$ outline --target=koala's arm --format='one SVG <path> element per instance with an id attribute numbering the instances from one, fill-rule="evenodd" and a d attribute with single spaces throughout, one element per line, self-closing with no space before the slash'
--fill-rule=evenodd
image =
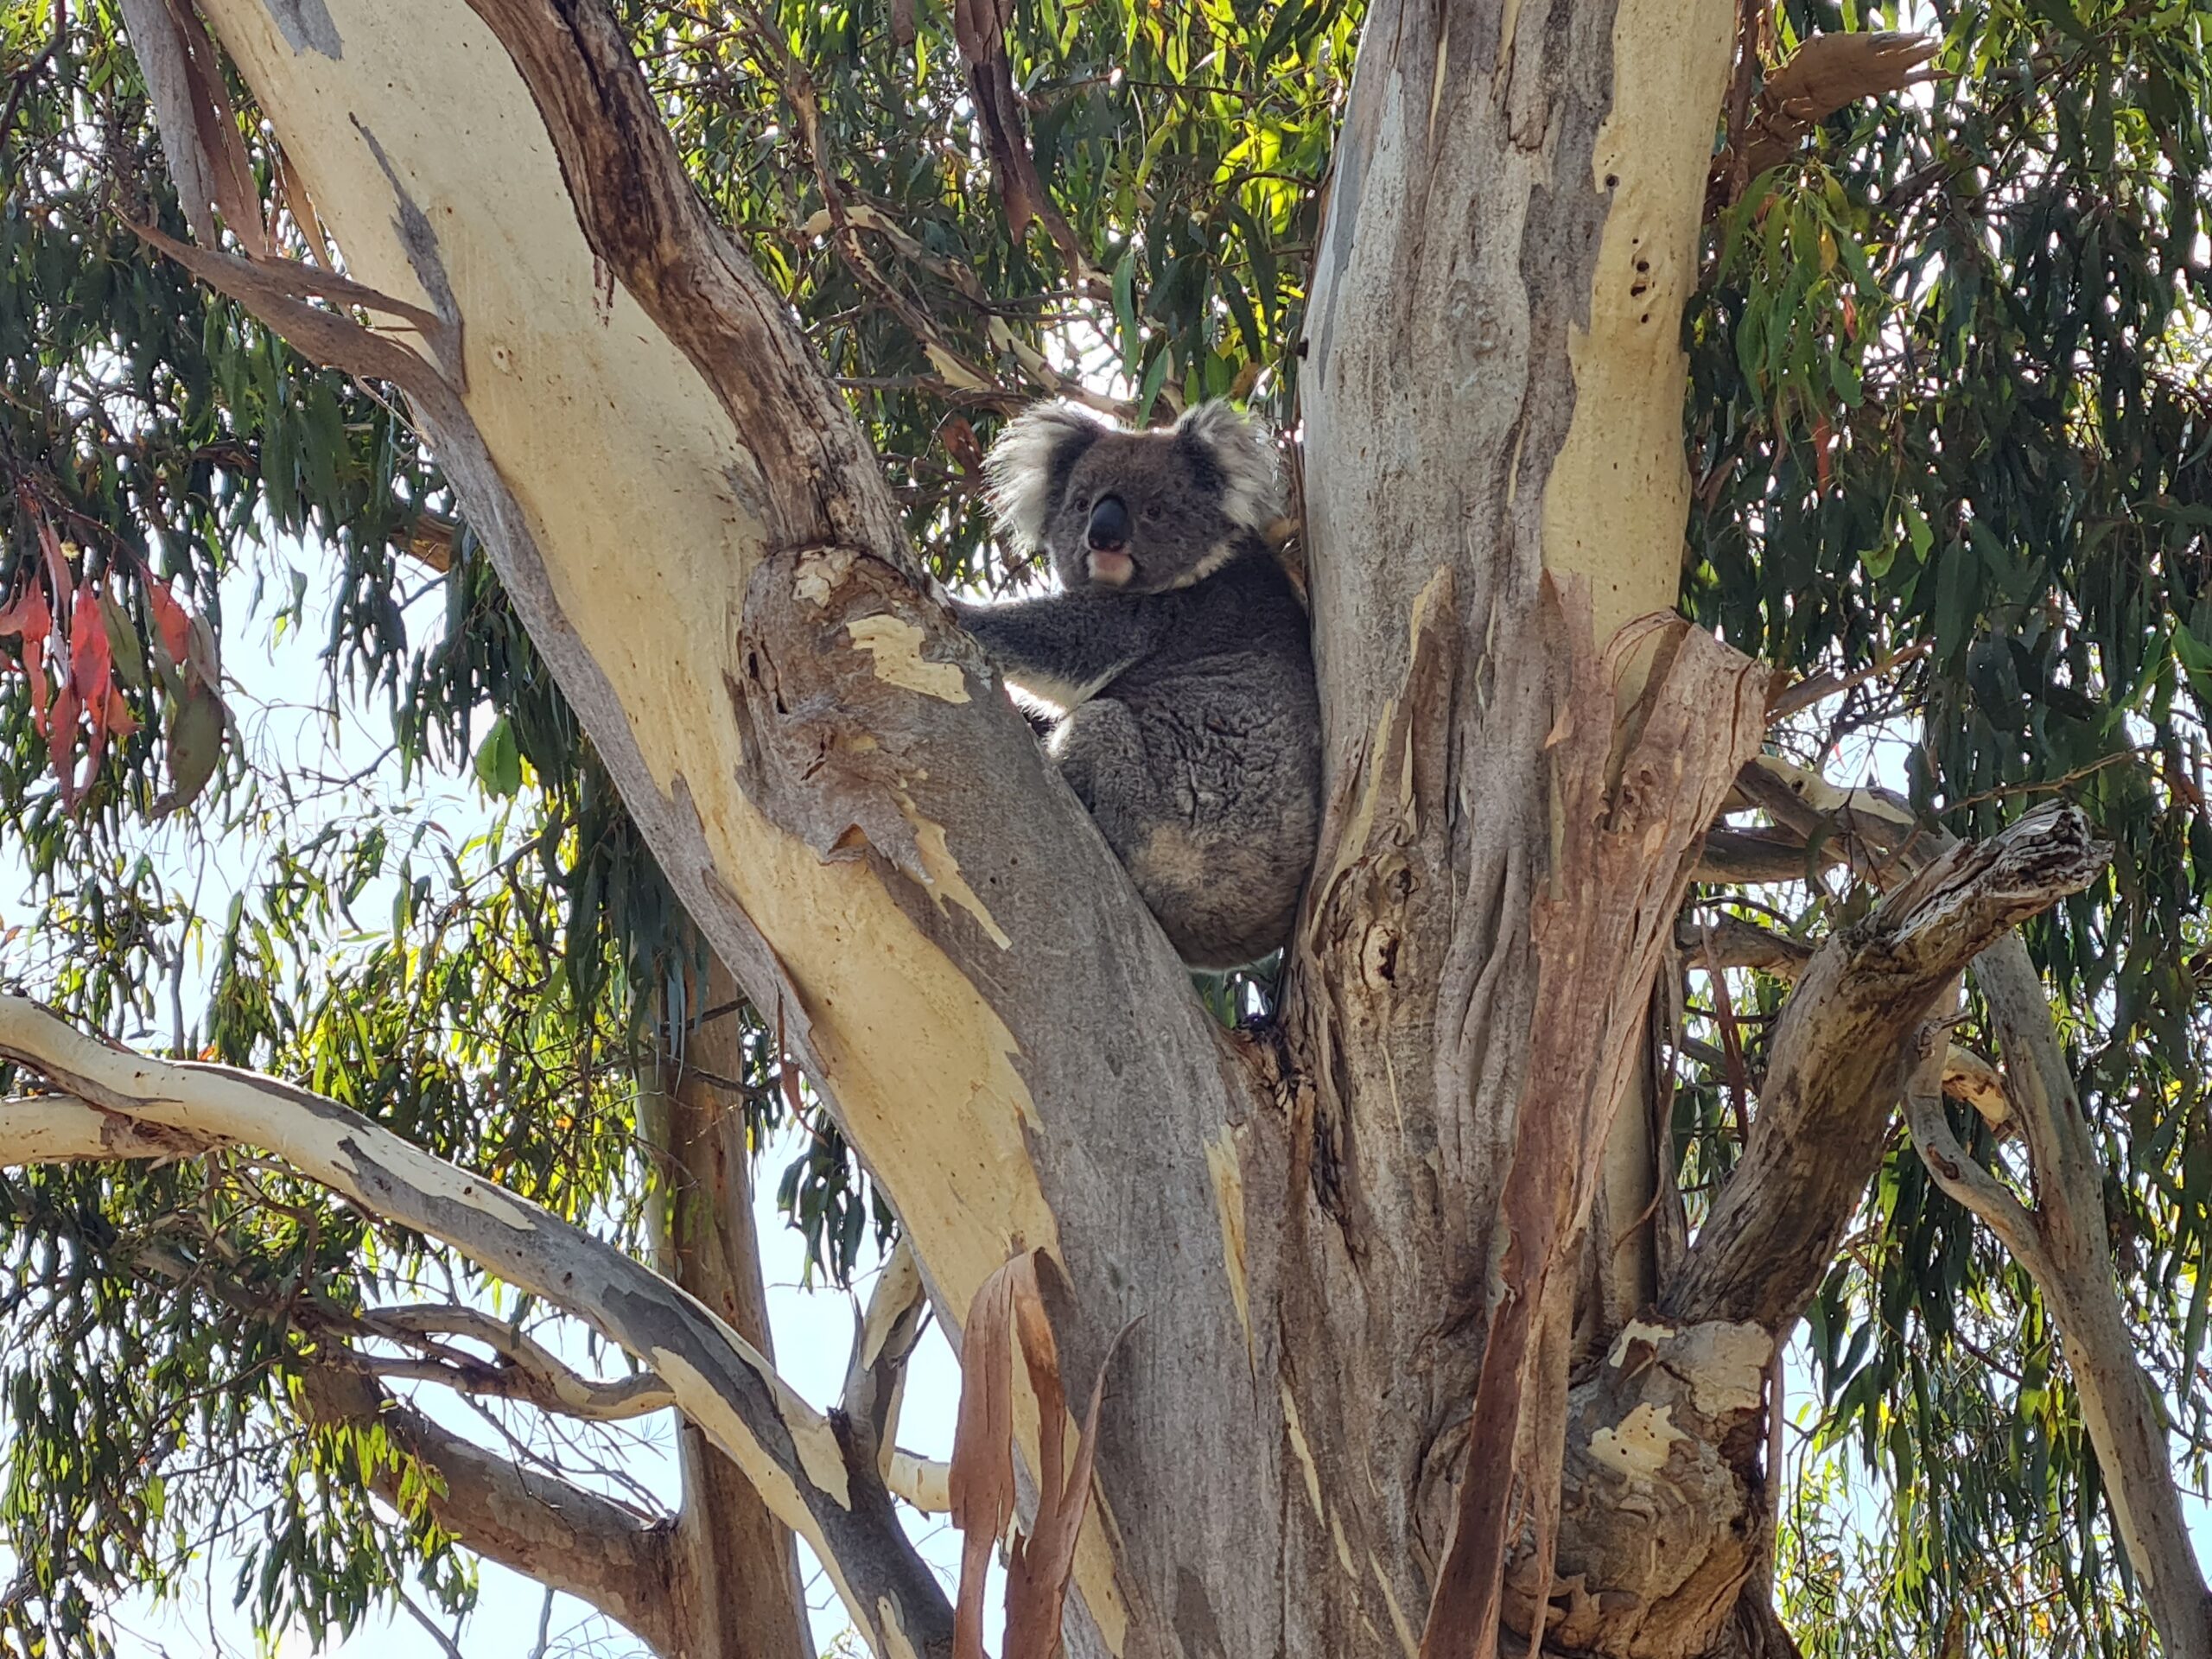
<path id="1" fill-rule="evenodd" d="M 1027 691 L 1067 709 L 1082 703 L 1158 648 L 1166 620 L 1160 596 L 1065 592 L 991 606 L 954 600 L 955 617 L 980 643 L 1008 678 Z"/>

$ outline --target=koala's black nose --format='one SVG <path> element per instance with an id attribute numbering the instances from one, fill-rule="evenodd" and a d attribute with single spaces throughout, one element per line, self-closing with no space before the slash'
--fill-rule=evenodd
<path id="1" fill-rule="evenodd" d="M 1131 519 L 1125 505 L 1119 497 L 1110 495 L 1101 498 L 1095 505 L 1088 524 L 1087 539 L 1090 548 L 1102 551 L 1118 551 L 1127 548 L 1131 534 Z"/>

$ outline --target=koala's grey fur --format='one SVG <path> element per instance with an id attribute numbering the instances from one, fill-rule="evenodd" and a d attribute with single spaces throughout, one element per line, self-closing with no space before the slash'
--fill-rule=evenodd
<path id="1" fill-rule="evenodd" d="M 1062 709 L 1046 746 L 1186 963 L 1210 969 L 1248 964 L 1286 944 L 1316 846 L 1319 812 L 1319 712 L 1306 619 L 1294 590 L 1261 533 L 1281 512 L 1274 447 L 1265 431 L 1218 401 L 1193 408 L 1166 431 L 1123 432 L 1067 405 L 1039 405 L 1011 422 L 985 461 L 993 505 L 1004 533 L 1024 550 L 1046 554 L 1059 592 L 997 606 L 955 602 L 959 617 L 1016 687 Z"/>

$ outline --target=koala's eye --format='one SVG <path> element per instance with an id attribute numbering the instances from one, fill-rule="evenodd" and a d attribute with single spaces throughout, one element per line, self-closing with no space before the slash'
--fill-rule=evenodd
<path id="1" fill-rule="evenodd" d="M 1141 518 L 1147 523 L 1156 523 L 1164 517 L 1164 510 L 1157 502 L 1147 502 L 1141 508 Z"/>
<path id="2" fill-rule="evenodd" d="M 1078 491 L 1070 497 L 1070 504 L 1074 510 L 1079 512 L 1087 512 L 1090 505 L 1089 493 Z"/>

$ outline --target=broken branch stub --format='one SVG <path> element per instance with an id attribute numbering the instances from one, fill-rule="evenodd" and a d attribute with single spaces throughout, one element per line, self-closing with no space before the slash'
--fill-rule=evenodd
<path id="1" fill-rule="evenodd" d="M 1776 1027 L 1760 1107 L 1744 1156 L 1662 1305 L 1669 1320 L 1687 1324 L 1714 1319 L 1751 1322 L 1777 1332 L 1795 1321 L 1827 1269 L 1904 1093 L 1905 1065 L 1915 1033 L 1948 981 L 2014 926 L 2088 885 L 2105 867 L 2111 849 L 2092 837 L 2087 818 L 2069 806 L 2028 815 L 1984 842 L 1955 844 L 1889 893 L 1870 915 L 1830 937 L 1807 966 Z"/>

